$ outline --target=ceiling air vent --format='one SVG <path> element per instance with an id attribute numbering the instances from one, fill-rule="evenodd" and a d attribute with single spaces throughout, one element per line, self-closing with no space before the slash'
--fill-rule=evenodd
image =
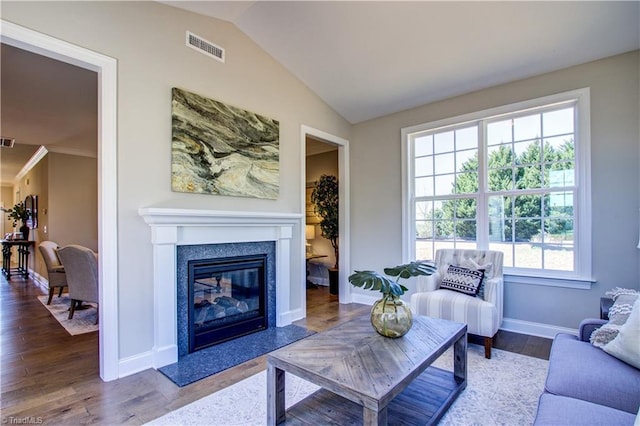
<path id="1" fill-rule="evenodd" d="M 0 137 L 0 147 L 14 148 L 13 147 L 15 142 L 15 139 L 13 138 Z"/>
<path id="2" fill-rule="evenodd" d="M 186 33 L 186 45 L 191 48 L 216 59 L 224 63 L 225 61 L 225 50 L 222 48 L 192 33 L 188 31 Z"/>

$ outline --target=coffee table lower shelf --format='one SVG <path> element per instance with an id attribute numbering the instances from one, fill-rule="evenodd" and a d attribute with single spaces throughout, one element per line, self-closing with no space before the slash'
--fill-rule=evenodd
<path id="1" fill-rule="evenodd" d="M 437 423 L 443 416 L 458 396 L 466 387 L 466 381 L 459 382 L 455 378 L 453 372 L 444 370 L 434 367 L 429 367 L 395 398 L 388 404 L 388 425 L 432 425 Z M 359 425 L 363 425 L 363 411 L 361 406 L 329 391 L 324 389 L 320 389 L 287 410 L 284 425 Z"/>

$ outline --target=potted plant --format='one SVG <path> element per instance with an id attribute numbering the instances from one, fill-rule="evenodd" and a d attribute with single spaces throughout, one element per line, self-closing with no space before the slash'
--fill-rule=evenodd
<path id="1" fill-rule="evenodd" d="M 321 219 L 319 224 L 321 231 L 323 237 L 329 240 L 334 250 L 335 256 L 335 263 L 334 268 L 329 268 L 330 288 L 330 294 L 338 294 L 338 282 L 339 248 L 338 244 L 339 230 L 339 189 L 337 177 L 330 175 L 322 175 L 318 180 L 312 193 L 311 198 L 316 213 Z"/>
<path id="2" fill-rule="evenodd" d="M 10 209 L 2 209 L 8 213 L 8 217 L 13 221 L 13 226 L 16 227 L 19 221 L 23 224 L 19 229 L 22 234 L 23 239 L 28 239 L 29 229 L 26 223 L 30 216 L 31 216 L 31 212 L 26 208 L 24 202 L 19 202 Z"/>
<path id="3" fill-rule="evenodd" d="M 349 282 L 354 286 L 372 290 L 379 290 L 384 296 L 374 304 L 371 311 L 371 323 L 378 333 L 387 337 L 400 337 L 407 333 L 412 325 L 412 316 L 409 306 L 400 298 L 408 289 L 398 281 L 402 279 L 408 279 L 412 277 L 432 275 L 437 269 L 434 263 L 429 261 L 418 261 L 383 269 L 384 273 L 391 277 L 395 277 L 395 281 L 374 271 L 357 271 L 348 277 Z"/>

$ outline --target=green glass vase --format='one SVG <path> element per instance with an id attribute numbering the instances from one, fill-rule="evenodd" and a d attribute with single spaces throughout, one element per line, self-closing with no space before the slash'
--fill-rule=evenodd
<path id="1" fill-rule="evenodd" d="M 398 296 L 387 294 L 373 305 L 371 312 L 371 321 L 372 325 L 377 332 L 385 337 L 396 338 L 403 336 L 409 331 L 413 323 L 411 310 L 408 305 Z"/>

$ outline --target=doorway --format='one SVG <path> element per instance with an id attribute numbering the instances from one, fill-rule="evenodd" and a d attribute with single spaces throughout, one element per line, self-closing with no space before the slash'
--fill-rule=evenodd
<path id="1" fill-rule="evenodd" d="M 100 377 L 105 381 L 117 379 L 119 366 L 117 283 L 118 270 L 117 255 L 117 172 L 116 162 L 117 144 L 117 63 L 115 59 L 0 19 L 0 42 L 34 53 L 97 72 L 98 79 L 98 247 L 100 255 L 99 276 L 99 321 L 101 325 L 99 333 Z"/>
<path id="2" fill-rule="evenodd" d="M 303 198 L 303 212 L 309 210 L 307 204 L 308 196 L 313 188 L 314 180 L 323 174 L 335 174 L 339 184 L 339 230 L 338 247 L 339 259 L 337 275 L 338 276 L 337 295 L 340 303 L 351 303 L 351 296 L 347 282 L 347 277 L 349 269 L 349 169 L 349 146 L 347 140 L 307 126 L 302 126 L 302 165 L 302 186 L 304 191 Z M 320 284 L 329 285 L 329 274 L 326 270 L 335 265 L 335 257 L 332 246 L 326 239 L 322 239 L 320 227 L 314 223 L 310 223 L 314 229 L 314 240 L 309 243 L 314 251 L 327 257 L 319 258 L 320 262 L 313 262 L 320 267 L 309 271 L 320 275 L 313 276 L 311 281 L 315 280 Z M 305 317 L 307 310 L 306 301 L 307 281 L 306 277 L 302 281 L 305 290 L 302 293 L 301 303 Z M 322 163 L 317 167 L 311 167 L 307 170 L 307 157 L 315 157 Z M 307 251 L 307 238 L 306 226 L 302 226 L 304 251 Z M 306 276 L 307 268 L 306 260 L 304 270 Z"/>

